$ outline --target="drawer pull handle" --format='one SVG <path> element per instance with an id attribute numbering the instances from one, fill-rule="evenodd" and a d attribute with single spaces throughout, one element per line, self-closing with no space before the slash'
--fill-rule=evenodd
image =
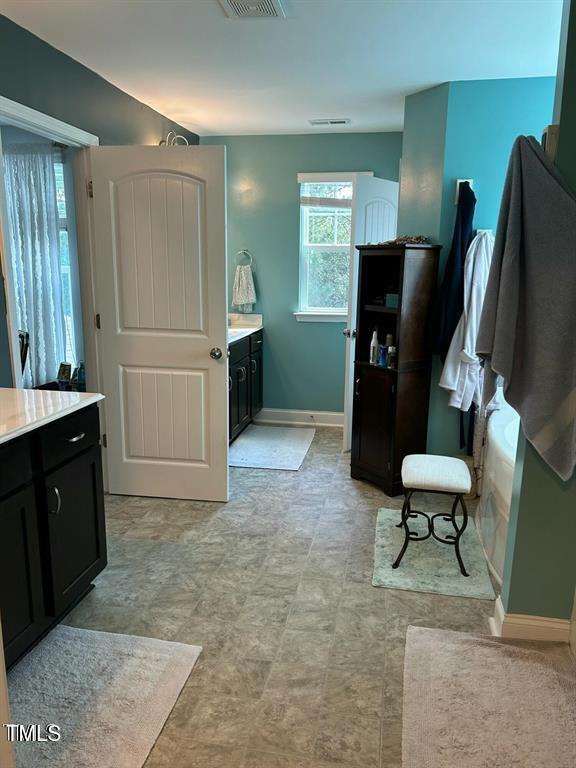
<path id="1" fill-rule="evenodd" d="M 257 370 L 257 364 L 256 360 L 252 359 L 251 362 L 251 369 L 252 373 L 255 373 Z"/>
<path id="2" fill-rule="evenodd" d="M 86 433 L 82 432 L 72 437 L 66 440 L 70 443 L 75 443 L 80 441 L 85 438 L 85 434 Z"/>
<path id="3" fill-rule="evenodd" d="M 60 493 L 58 488 L 55 485 L 52 489 L 56 497 L 57 505 L 55 510 L 49 510 L 49 513 L 53 515 L 59 515 L 61 511 L 62 501 Z"/>
<path id="4" fill-rule="evenodd" d="M 246 368 L 247 367 L 242 367 L 238 370 L 238 374 L 242 374 L 239 377 L 239 381 L 241 382 L 245 381 L 247 377 Z"/>
<path id="5" fill-rule="evenodd" d="M 255 339 L 255 344 L 258 345 L 262 345 L 263 341 L 262 339 L 257 339 L 256 341 Z"/>
<path id="6" fill-rule="evenodd" d="M 228 390 L 229 392 L 232 391 L 232 384 L 233 386 L 232 378 L 230 375 L 228 378 Z"/>

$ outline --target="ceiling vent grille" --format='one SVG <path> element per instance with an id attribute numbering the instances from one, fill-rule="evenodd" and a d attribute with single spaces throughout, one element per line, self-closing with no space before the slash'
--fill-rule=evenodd
<path id="1" fill-rule="evenodd" d="M 320 119 L 311 119 L 308 121 L 310 125 L 315 126 L 334 126 L 347 125 L 351 122 L 349 118 L 322 118 Z"/>
<path id="2" fill-rule="evenodd" d="M 228 17 L 236 19 L 273 18 L 285 18 L 286 16 L 281 0 L 219 0 L 220 3 L 225 13 Z"/>

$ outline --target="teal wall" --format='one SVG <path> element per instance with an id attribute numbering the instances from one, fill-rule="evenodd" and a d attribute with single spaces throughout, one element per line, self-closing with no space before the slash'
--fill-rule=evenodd
<path id="1" fill-rule="evenodd" d="M 254 254 L 254 270 L 258 299 L 255 310 L 264 316 L 265 332 L 264 405 L 269 408 L 330 411 L 343 411 L 345 342 L 342 332 L 344 325 L 339 323 L 298 323 L 292 313 L 298 309 L 299 273 L 299 203 L 298 172 L 337 172 L 372 171 L 378 176 L 397 181 L 402 138 L 401 133 L 343 134 L 207 137 L 201 139 L 201 144 L 226 144 L 228 167 L 228 240 L 230 289 L 233 281 L 235 253 L 244 247 Z"/>
<path id="2" fill-rule="evenodd" d="M 440 242 L 440 221 L 441 213 L 447 114 L 448 108 L 449 83 L 441 85 L 406 97 L 405 104 L 400 197 L 398 220 L 398 234 L 421 234 L 427 236 L 434 242 Z"/>
<path id="3" fill-rule="evenodd" d="M 100 144 L 156 144 L 169 131 L 174 129 L 187 136 L 191 143 L 198 143 L 198 137 L 120 90 L 95 73 L 0 14 L 0 95 L 25 105 L 99 136 Z M 6 307 L 3 285 L 0 285 L 0 386 L 12 386 L 12 381 L 7 326 L 5 320 Z"/>
<path id="4" fill-rule="evenodd" d="M 409 96 L 406 100 L 399 220 L 399 231 L 406 234 L 426 234 L 444 246 L 441 256 L 441 274 L 450 247 L 456 210 L 454 199 L 456 178 L 473 178 L 477 199 L 475 227 L 495 229 L 511 146 L 518 134 L 541 134 L 543 129 L 552 119 L 555 78 L 514 79 L 453 82 Z M 438 387 L 442 366 L 436 357 L 433 365 L 428 438 L 428 452 L 449 455 L 458 452 L 459 413 L 448 405 L 448 394 Z"/>
<path id="5" fill-rule="evenodd" d="M 507 543 L 502 595 L 505 612 L 569 619 L 571 615 L 576 584 L 576 477 L 565 483 L 543 461 L 532 446 L 520 437 Z M 576 146 L 573 139 L 576 134 L 576 3 L 566 3 L 563 19 L 563 43 L 560 51 L 559 70 L 560 80 L 557 91 L 554 112 L 556 121 L 560 124 L 559 142 L 556 163 L 576 195 Z"/>

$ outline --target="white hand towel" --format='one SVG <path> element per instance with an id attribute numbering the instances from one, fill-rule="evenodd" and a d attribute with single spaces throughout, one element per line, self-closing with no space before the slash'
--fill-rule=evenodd
<path id="1" fill-rule="evenodd" d="M 256 296 L 251 266 L 249 265 L 239 265 L 236 269 L 233 286 L 233 293 L 232 302 L 233 306 L 237 308 L 239 312 L 248 313 L 252 312 L 253 305 L 256 301 Z"/>

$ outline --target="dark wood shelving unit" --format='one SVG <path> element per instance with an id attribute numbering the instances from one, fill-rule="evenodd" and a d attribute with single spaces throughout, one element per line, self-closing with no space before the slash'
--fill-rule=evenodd
<path id="1" fill-rule="evenodd" d="M 374 482 L 392 497 L 402 492 L 401 473 L 402 460 L 408 453 L 426 453 L 427 429 L 431 363 L 430 324 L 436 287 L 440 246 L 426 245 L 366 245 L 357 247 L 359 254 L 358 310 L 356 327 L 355 366 L 351 469 L 352 477 Z M 376 328 L 380 343 L 384 343 L 386 334 L 392 334 L 397 351 L 396 367 L 392 369 L 369 365 L 370 341 Z M 375 304 L 373 300 L 388 293 L 398 294 L 398 307 Z"/>

